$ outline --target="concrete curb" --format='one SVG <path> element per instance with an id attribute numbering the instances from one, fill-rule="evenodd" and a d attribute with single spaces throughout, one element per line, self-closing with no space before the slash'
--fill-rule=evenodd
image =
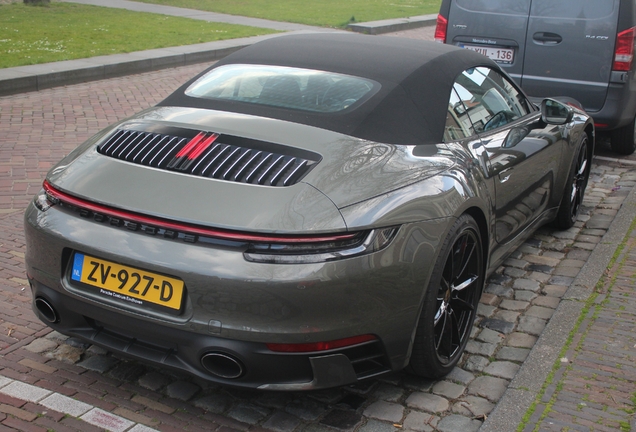
<path id="1" fill-rule="evenodd" d="M 66 415 L 78 418 L 79 420 L 100 428 L 111 431 L 126 430 L 129 432 L 152 432 L 156 430 L 94 406 L 56 392 L 17 380 L 0 375 L 0 393 L 9 397 L 39 405 Z"/>
<path id="2" fill-rule="evenodd" d="M 561 302 L 527 358 L 493 411 L 481 427 L 480 431 L 498 431 L 505 432 L 516 430 L 521 423 L 525 414 L 535 400 L 545 382 L 547 376 L 550 372 L 578 319 L 585 304 L 608 265 L 616 250 L 623 240 L 632 222 L 636 216 L 636 188 L 632 188 L 600 243 L 596 247 L 564 296 Z"/>
<path id="3" fill-rule="evenodd" d="M 364 23 L 349 24 L 346 29 L 356 32 L 375 35 L 392 32 L 402 31 L 411 29 L 436 25 L 437 14 L 431 14 L 406 18 L 402 18 L 387 20 L 375 21 Z"/>

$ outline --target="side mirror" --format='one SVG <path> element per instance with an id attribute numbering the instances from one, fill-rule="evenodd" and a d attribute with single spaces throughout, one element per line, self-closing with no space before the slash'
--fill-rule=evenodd
<path id="1" fill-rule="evenodd" d="M 502 148 L 511 148 L 515 146 L 525 138 L 529 135 L 530 131 L 527 127 L 523 126 L 524 127 L 518 127 L 512 128 L 504 141 Z"/>
<path id="2" fill-rule="evenodd" d="M 547 98 L 541 101 L 541 115 L 542 121 L 546 123 L 546 124 L 561 125 L 565 124 L 571 121 L 574 113 L 573 109 L 569 106 L 557 100 Z"/>

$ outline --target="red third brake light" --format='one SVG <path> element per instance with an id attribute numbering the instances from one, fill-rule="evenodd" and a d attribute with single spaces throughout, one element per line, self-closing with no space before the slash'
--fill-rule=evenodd
<path id="1" fill-rule="evenodd" d="M 448 20 L 439 13 L 437 17 L 436 27 L 434 35 L 434 39 L 436 42 L 445 43 L 446 41 L 447 32 Z"/>
<path id="2" fill-rule="evenodd" d="M 631 68 L 634 55 L 634 46 L 636 34 L 636 27 L 633 27 L 618 33 L 616 41 L 615 57 L 614 59 L 613 70 L 618 71 L 629 71 Z"/>

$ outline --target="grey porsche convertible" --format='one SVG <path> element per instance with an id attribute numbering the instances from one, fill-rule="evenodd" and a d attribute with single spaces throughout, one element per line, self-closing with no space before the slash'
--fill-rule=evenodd
<path id="1" fill-rule="evenodd" d="M 450 372 L 461 359 L 476 318 L 476 310 L 486 278 L 538 227 L 551 222 L 558 230 L 572 227 L 580 211 L 594 151 L 594 125 L 576 101 L 558 97 L 531 102 L 495 63 L 477 53 L 452 46 L 397 38 L 332 33 L 277 36 L 233 53 L 189 81 L 161 103 L 98 133 L 52 168 L 25 215 L 26 265 L 36 316 L 57 331 L 156 366 L 177 369 L 220 384 L 270 390 L 312 390 L 344 385 L 403 369 L 423 377 L 438 378 Z"/>

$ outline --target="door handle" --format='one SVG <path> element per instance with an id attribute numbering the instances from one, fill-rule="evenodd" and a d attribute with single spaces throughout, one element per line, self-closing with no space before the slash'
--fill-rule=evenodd
<path id="1" fill-rule="evenodd" d="M 558 44 L 562 42 L 562 37 L 556 33 L 546 32 L 538 32 L 533 34 L 533 40 L 538 43 L 546 45 L 554 45 Z"/>

